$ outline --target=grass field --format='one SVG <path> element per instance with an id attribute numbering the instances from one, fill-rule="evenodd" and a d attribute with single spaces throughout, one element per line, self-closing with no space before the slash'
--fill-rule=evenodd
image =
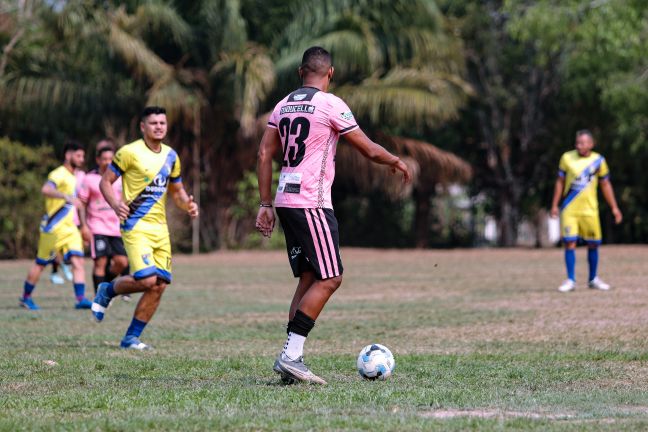
<path id="1" fill-rule="evenodd" d="M 42 280 L 33 297 L 43 309 L 35 314 L 16 307 L 29 261 L 0 262 L 0 430 L 468 430 L 648 430 L 648 247 L 603 247 L 600 275 L 615 286 L 612 292 L 595 292 L 585 288 L 586 268 L 585 250 L 578 250 L 578 290 L 565 295 L 555 291 L 564 275 L 561 250 L 506 250 L 398 251 L 343 250 L 346 280 L 326 308 L 306 344 L 306 362 L 330 384 L 324 387 L 305 385 L 283 386 L 270 368 L 284 341 L 287 308 L 295 285 L 283 252 L 230 252 L 196 257 L 178 257 L 174 262 L 174 284 L 168 289 L 159 311 L 141 338 L 156 350 L 140 353 L 118 350 L 118 343 L 130 320 L 134 304 L 115 302 L 102 325 L 92 322 L 89 311 L 74 311 L 71 285 L 55 286 Z M 355 357 L 364 344 L 380 342 L 393 349 L 397 363 L 395 374 L 388 382 L 362 382 L 355 369 Z"/>

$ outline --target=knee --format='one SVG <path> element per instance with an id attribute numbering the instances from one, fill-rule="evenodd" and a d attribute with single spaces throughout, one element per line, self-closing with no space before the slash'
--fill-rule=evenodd
<path id="1" fill-rule="evenodd" d="M 167 286 L 167 283 L 157 278 L 156 282 L 150 290 L 161 295 L 165 290 Z"/>
<path id="2" fill-rule="evenodd" d="M 338 289 L 342 282 L 342 275 L 338 275 L 340 276 L 333 277 L 328 279 L 326 279 L 325 284 L 326 288 L 332 292 L 334 292 Z"/>

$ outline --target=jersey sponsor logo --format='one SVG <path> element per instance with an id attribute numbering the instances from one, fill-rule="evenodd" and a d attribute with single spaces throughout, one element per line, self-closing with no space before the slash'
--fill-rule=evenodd
<path id="1" fill-rule="evenodd" d="M 344 120 L 349 121 L 353 120 L 354 117 L 351 111 L 346 111 L 348 112 L 344 112 L 340 113 L 340 117 Z"/>
<path id="2" fill-rule="evenodd" d="M 300 184 L 286 183 L 286 184 L 283 191 L 284 193 L 288 193 L 299 194 L 301 189 L 301 185 Z"/>
<path id="3" fill-rule="evenodd" d="M 315 111 L 315 106 L 308 104 L 300 104 L 296 105 L 286 105 L 280 108 L 280 115 L 294 113 L 302 113 L 313 114 Z"/>

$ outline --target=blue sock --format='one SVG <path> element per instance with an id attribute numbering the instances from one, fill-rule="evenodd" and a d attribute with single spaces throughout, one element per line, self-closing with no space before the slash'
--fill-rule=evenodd
<path id="1" fill-rule="evenodd" d="M 574 249 L 565 249 L 565 263 L 567 271 L 567 277 L 573 281 L 575 281 L 575 266 L 576 258 Z"/>
<path id="2" fill-rule="evenodd" d="M 28 283 L 30 282 L 25 281 L 24 284 L 24 289 L 23 298 L 26 298 L 24 299 L 31 297 L 31 295 L 34 289 L 35 289 L 35 285 Z"/>
<path id="3" fill-rule="evenodd" d="M 106 294 L 111 298 L 115 297 L 117 295 L 114 289 L 114 284 L 113 282 L 109 282 L 106 290 Z"/>
<path id="4" fill-rule="evenodd" d="M 147 323 L 139 320 L 134 317 L 133 317 L 132 321 L 125 335 L 124 339 L 125 339 L 129 337 L 139 337 L 143 331 L 147 324 Z"/>
<path id="5" fill-rule="evenodd" d="M 598 248 L 589 248 L 588 251 L 589 274 L 589 282 L 596 278 L 597 274 L 598 258 L 599 257 L 598 252 Z"/>
<path id="6" fill-rule="evenodd" d="M 83 283 L 74 283 L 74 289 L 75 295 L 78 301 L 82 300 L 84 298 L 85 290 L 85 284 Z"/>

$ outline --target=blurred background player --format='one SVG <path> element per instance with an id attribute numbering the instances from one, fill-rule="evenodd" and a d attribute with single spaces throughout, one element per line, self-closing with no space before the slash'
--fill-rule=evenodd
<path id="1" fill-rule="evenodd" d="M 299 280 L 289 311 L 288 336 L 283 349 L 276 360 L 273 369 L 285 379 L 327 384 L 324 380 L 312 373 L 304 364 L 303 355 L 304 342 L 329 298 L 341 284 L 343 269 L 339 251 L 338 224 L 333 211 L 331 189 L 335 174 L 335 157 L 337 141 L 341 135 L 364 156 L 377 163 L 386 165 L 403 173 L 405 182 L 410 182 L 410 173 L 403 161 L 369 139 L 358 126 L 348 106 L 339 98 L 327 92 L 334 70 L 329 52 L 319 47 L 312 47 L 305 51 L 299 71 L 303 86 L 291 93 L 278 103 L 270 117 L 260 145 L 258 164 L 258 179 L 261 203 L 256 222 L 257 229 L 265 236 L 270 236 L 275 224 L 271 193 L 273 156 L 283 149 L 284 160 L 274 204 L 285 234 L 290 265 L 294 274 Z"/>
<path id="2" fill-rule="evenodd" d="M 116 295 L 143 292 L 135 310 L 133 318 L 120 345 L 124 349 L 144 350 L 151 348 L 138 339 L 159 306 L 162 294 L 172 279 L 171 266 L 171 248 L 165 212 L 166 197 L 168 189 L 177 206 L 194 218 L 198 215 L 198 206 L 186 192 L 182 184 L 180 160 L 176 152 L 162 142 L 167 132 L 167 119 L 165 109 L 160 107 L 146 107 L 141 116 L 140 129 L 144 137 L 119 149 L 100 182 L 100 189 L 106 200 L 122 222 L 121 231 L 132 275 L 119 277 L 112 282 L 104 282 L 100 284 L 91 309 L 96 320 L 101 322 L 112 298 Z M 115 195 L 112 185 L 120 176 L 123 180 L 123 199 L 118 199 Z"/>
<path id="3" fill-rule="evenodd" d="M 79 198 L 82 204 L 79 211 L 82 236 L 90 243 L 91 255 L 94 261 L 93 272 L 93 280 L 95 295 L 101 282 L 112 280 L 127 268 L 128 262 L 119 227 L 120 222 L 118 217 L 104 198 L 99 188 L 101 177 L 113 160 L 114 148 L 111 141 L 103 140 L 98 143 L 95 158 L 97 167 L 86 174 L 79 188 Z M 116 199 L 121 200 L 122 194 L 122 187 L 121 178 L 113 183 L 113 189 Z"/>
<path id="4" fill-rule="evenodd" d="M 575 250 L 579 237 L 588 244 L 589 288 L 609 291 L 610 286 L 597 276 L 598 256 L 598 249 L 602 239 L 598 206 L 597 189 L 599 182 L 604 197 L 612 211 L 616 224 L 621 223 L 623 217 L 618 207 L 609 177 L 609 169 L 604 157 L 593 151 L 594 141 L 592 133 L 588 130 L 581 130 L 576 133 L 575 150 L 564 153 L 560 159 L 558 175 L 555 185 L 551 211 L 552 218 L 560 216 L 562 238 L 565 248 L 565 259 L 567 278 L 557 289 L 563 293 L 575 290 Z"/>
<path id="5" fill-rule="evenodd" d="M 78 142 L 68 142 L 64 148 L 64 163 L 49 174 L 46 182 L 42 188 L 42 193 L 45 197 L 45 204 L 46 212 L 40 226 L 40 234 L 36 261 L 32 266 L 25 281 L 23 295 L 20 300 L 20 305 L 31 310 L 38 310 L 39 306 L 32 300 L 32 294 L 45 266 L 55 259 L 57 252 L 62 251 L 64 260 L 71 260 L 75 294 L 77 301 L 75 308 L 80 309 L 87 309 L 91 307 L 91 302 L 85 298 L 85 273 L 83 265 L 83 244 L 81 235 L 73 219 L 73 209 L 80 204 L 76 196 L 76 179 L 74 171 L 83 165 L 85 153 L 84 149 Z"/>

